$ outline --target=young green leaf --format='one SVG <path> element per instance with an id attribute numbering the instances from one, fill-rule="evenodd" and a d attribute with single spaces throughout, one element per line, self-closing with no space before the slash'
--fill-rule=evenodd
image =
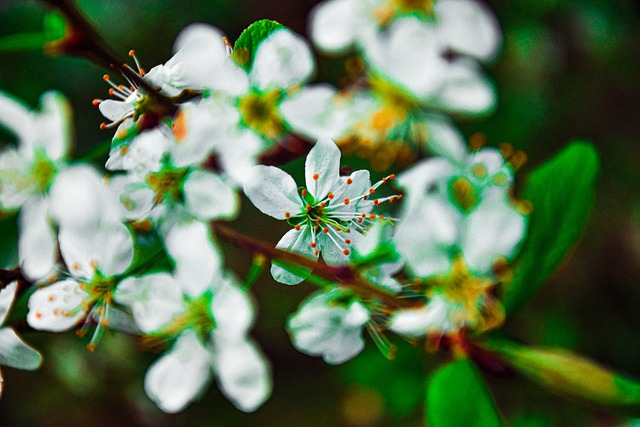
<path id="1" fill-rule="evenodd" d="M 269 36 L 272 32 L 286 27 L 275 21 L 264 19 L 255 22 L 245 29 L 240 35 L 234 45 L 233 59 L 246 70 L 250 69 L 257 49 L 260 43 Z"/>
<path id="2" fill-rule="evenodd" d="M 479 426 L 486 427 L 503 425 L 501 419 L 494 403 L 489 389 L 482 377 L 472 362 L 467 359 L 460 359 L 449 364 L 436 371 L 428 383 L 426 402 L 426 415 L 427 425 L 433 427 L 446 426 Z"/>
<path id="3" fill-rule="evenodd" d="M 525 377 L 561 395 L 634 416 L 640 416 L 640 382 L 634 380 L 606 369 L 590 360 L 562 349 L 552 348 L 529 347 L 506 340 L 488 340 L 487 347 L 496 353 L 508 364 Z"/>
<path id="4" fill-rule="evenodd" d="M 594 189 L 599 169 L 599 159 L 595 148 L 588 142 L 574 142 L 555 157 L 532 172 L 521 196 L 522 199 L 530 201 L 533 206 L 529 224 L 528 236 L 513 266 L 513 279 L 505 284 L 502 299 L 503 304 L 507 312 L 513 312 L 531 298 L 542 284 L 557 268 L 580 238 L 586 225 L 594 200 Z"/>

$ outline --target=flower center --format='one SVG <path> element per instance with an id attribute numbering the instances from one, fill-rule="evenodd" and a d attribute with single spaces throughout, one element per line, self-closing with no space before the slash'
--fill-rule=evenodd
<path id="1" fill-rule="evenodd" d="M 182 187 L 183 180 L 186 174 L 186 169 L 168 169 L 159 172 L 150 174 L 146 177 L 146 181 L 149 186 L 155 193 L 154 204 L 159 204 L 164 201 L 167 197 L 172 200 L 177 201 L 182 201 Z"/>
<path id="2" fill-rule="evenodd" d="M 469 272 L 463 258 L 459 255 L 452 264 L 452 269 L 449 275 L 431 279 L 432 292 L 441 295 L 456 307 L 450 320 L 455 324 L 472 326 L 475 330 L 484 331 L 498 327 L 504 320 L 504 312 L 500 303 L 490 293 L 495 284 L 488 278 L 476 277 Z"/>
<path id="3" fill-rule="evenodd" d="M 413 13 L 430 17 L 434 17 L 434 6 L 435 0 L 388 0 L 386 4 L 380 6 L 374 9 L 373 14 L 380 26 L 387 26 L 397 15 L 406 14 L 411 14 Z"/>
<path id="4" fill-rule="evenodd" d="M 279 89 L 275 89 L 264 92 L 251 92 L 240 99 L 238 106 L 242 119 L 246 125 L 257 133 L 271 139 L 275 139 L 282 134 L 284 128 L 283 124 L 283 120 L 278 110 L 278 106 L 281 99 L 281 93 Z"/>
<path id="5" fill-rule="evenodd" d="M 449 188 L 451 197 L 456 205 L 466 213 L 468 213 L 478 204 L 478 195 L 472 183 L 466 177 L 456 177 L 450 184 L 450 188 Z"/>
<path id="6" fill-rule="evenodd" d="M 36 159 L 32 166 L 31 175 L 34 183 L 39 191 L 45 192 L 48 190 L 52 182 L 56 172 L 56 168 L 53 162 L 49 158 L 44 155 L 36 155 Z"/>

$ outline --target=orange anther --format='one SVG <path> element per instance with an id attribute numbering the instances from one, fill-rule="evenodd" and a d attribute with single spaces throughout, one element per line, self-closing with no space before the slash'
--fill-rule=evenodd
<path id="1" fill-rule="evenodd" d="M 352 184 L 353 180 L 351 178 L 347 178 L 346 183 L 348 185 Z"/>
<path id="2" fill-rule="evenodd" d="M 343 252 L 344 255 L 349 255 L 350 251 L 348 249 L 344 249 Z"/>
<path id="3" fill-rule="evenodd" d="M 99 127 L 100 127 L 101 131 L 102 130 L 106 129 L 107 124 L 104 122 L 102 122 Z"/>
<path id="4" fill-rule="evenodd" d="M 103 75 L 103 79 L 104 81 L 108 81 L 110 80 L 110 76 L 108 74 L 104 74 L 106 75 Z"/>
<path id="5" fill-rule="evenodd" d="M 313 248 L 316 248 L 317 244 L 314 242 L 313 242 L 309 245 Z"/>
<path id="6" fill-rule="evenodd" d="M 328 233 L 329 229 L 326 227 L 324 228 L 323 229 L 322 231 L 325 233 Z"/>
<path id="7" fill-rule="evenodd" d="M 370 189 L 369 190 L 369 194 L 373 194 L 375 191 L 376 190 L 372 188 Z"/>
<path id="8" fill-rule="evenodd" d="M 331 200 L 335 197 L 333 193 L 329 193 L 327 197 Z"/>
<path id="9" fill-rule="evenodd" d="M 351 242 L 351 240 L 350 239 L 346 239 L 345 242 L 346 244 L 350 244 Z"/>
<path id="10" fill-rule="evenodd" d="M 286 218 L 290 218 L 291 215 L 290 212 L 286 211 L 288 212 L 285 212 L 284 214 Z"/>
<path id="11" fill-rule="evenodd" d="M 92 105 L 97 106 L 102 102 L 98 99 L 94 99 L 92 102 Z"/>
<path id="12" fill-rule="evenodd" d="M 131 57 L 135 56 L 135 49 L 134 51 L 133 49 L 129 51 L 128 55 Z"/>
<path id="13" fill-rule="evenodd" d="M 314 173 L 312 177 L 314 180 L 318 180 L 319 178 L 319 174 L 315 173 L 315 175 Z"/>
<path id="14" fill-rule="evenodd" d="M 345 205 L 350 203 L 350 201 L 347 197 L 346 199 L 345 197 L 344 202 Z"/>
<path id="15" fill-rule="evenodd" d="M 296 231 L 299 231 L 301 228 L 301 226 L 299 225 L 297 225 L 294 227 Z"/>

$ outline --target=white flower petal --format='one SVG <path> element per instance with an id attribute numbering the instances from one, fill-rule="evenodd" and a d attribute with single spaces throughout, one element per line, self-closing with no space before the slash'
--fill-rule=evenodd
<path id="1" fill-rule="evenodd" d="M 364 348 L 364 341 L 361 336 L 364 325 L 370 320 L 368 310 L 358 302 L 351 303 L 348 307 L 337 305 L 332 302 L 331 294 L 326 292 L 318 292 L 302 303 L 298 311 L 288 320 L 287 327 L 291 334 L 293 344 L 299 351 L 311 355 L 322 355 L 324 360 L 330 364 L 340 364 L 354 357 Z"/>
<path id="2" fill-rule="evenodd" d="M 19 101 L 9 94 L 0 91 L 0 126 L 1 126 L 7 129 L 17 137 L 19 145 L 23 141 L 29 141 L 29 139 L 33 130 L 33 117 L 31 111 Z"/>
<path id="3" fill-rule="evenodd" d="M 470 115 L 474 114 L 487 115 L 496 107 L 497 97 L 495 89 L 492 83 L 487 77 L 483 76 L 481 71 L 477 65 L 473 61 L 459 59 L 450 64 L 445 80 L 440 89 L 434 96 L 429 98 L 429 102 L 437 107 L 447 111 L 466 114 Z"/>
<path id="4" fill-rule="evenodd" d="M 19 215 L 19 239 L 18 243 L 19 251 L 19 258 L 22 271 L 28 278 L 36 281 L 50 274 L 55 264 L 58 250 L 56 236 L 48 217 L 48 200 L 44 197 L 34 197 L 26 201 Z"/>
<path id="5" fill-rule="evenodd" d="M 214 281 L 220 275 L 221 261 L 219 250 L 212 240 L 207 225 L 195 220 L 185 222 L 181 222 L 171 227 L 165 234 L 165 245 L 168 255 L 175 261 L 175 279 L 180 283 L 183 292 L 194 297 L 199 296 L 212 286 Z"/>
<path id="6" fill-rule="evenodd" d="M 215 219 L 232 219 L 237 214 L 239 202 L 238 198 L 235 192 L 215 174 L 199 170 L 195 170 L 188 174 L 184 182 L 184 190 L 185 204 L 188 210 L 198 219 L 204 221 L 209 221 Z"/>
<path id="7" fill-rule="evenodd" d="M 88 296 L 86 292 L 81 289 L 79 283 L 70 279 L 68 279 L 37 290 L 29 297 L 27 321 L 30 326 L 35 329 L 56 332 L 64 331 L 75 326 L 86 314 L 83 310 L 83 302 Z"/>
<path id="8" fill-rule="evenodd" d="M 2 325 L 6 319 L 10 311 L 15 298 L 15 296 L 17 289 L 17 281 L 13 281 L 6 286 L 0 290 L 0 325 Z"/>
<path id="9" fill-rule="evenodd" d="M 421 205 L 401 216 L 401 220 L 398 226 L 395 238 L 397 251 L 405 258 L 408 267 L 418 276 L 425 277 L 436 274 L 448 272 L 451 266 L 450 255 L 452 247 L 456 244 L 459 236 L 458 227 L 461 219 L 448 200 L 437 197 L 425 197 L 424 197 Z"/>
<path id="10" fill-rule="evenodd" d="M 429 135 L 426 143 L 429 150 L 436 155 L 443 156 L 454 163 L 463 164 L 467 156 L 467 150 L 465 141 L 463 136 L 459 129 L 455 126 L 451 120 L 444 116 L 430 115 L 426 121 L 429 129 Z"/>
<path id="11" fill-rule="evenodd" d="M 339 149 L 336 144 L 331 139 L 320 138 L 308 154 L 305 163 L 305 176 L 306 188 L 316 200 L 323 200 L 336 186 L 339 180 L 340 162 L 341 154 Z"/>
<path id="12" fill-rule="evenodd" d="M 36 127 L 39 133 L 37 141 L 34 142 L 34 148 L 43 148 L 46 152 L 48 157 L 53 160 L 57 160 L 61 159 L 67 155 L 70 144 L 71 136 L 71 108 L 69 103 L 63 95 L 54 91 L 47 91 L 40 97 L 41 111 L 36 117 L 37 120 Z"/>
<path id="13" fill-rule="evenodd" d="M 366 58 L 375 72 L 391 80 L 414 96 L 419 99 L 426 99 L 439 89 L 446 74 L 447 64 L 441 53 L 441 48 L 438 36 L 435 30 L 416 17 L 408 17 L 395 19 L 386 31 L 369 40 L 366 46 Z"/>
<path id="14" fill-rule="evenodd" d="M 306 226 L 298 230 L 293 229 L 288 231 L 281 239 L 276 246 L 276 248 L 300 254 L 314 260 L 318 258 L 318 250 L 311 247 L 312 242 L 313 243 L 311 231 Z M 303 281 L 308 275 L 310 270 L 300 268 L 297 275 L 292 273 L 279 266 L 277 262 L 273 262 L 270 270 L 273 278 L 278 282 L 289 285 L 294 285 Z"/>
<path id="15" fill-rule="evenodd" d="M 142 332 L 151 333 L 159 330 L 170 322 L 184 311 L 183 294 L 179 283 L 168 273 L 158 273 L 140 277 L 129 277 L 118 284 L 114 297 L 115 301 L 121 304 L 130 306 L 136 323 Z"/>
<path id="16" fill-rule="evenodd" d="M 454 1 L 443 0 L 436 3 L 436 12 L 439 16 L 438 29 L 452 50 L 476 57 L 484 61 L 488 61 L 494 58 L 499 50 L 502 37 L 498 21 L 492 11 L 482 3 L 474 0 Z"/>
<path id="17" fill-rule="evenodd" d="M 512 258 L 524 236 L 526 228 L 526 220 L 524 215 L 516 210 L 505 198 L 497 193 L 497 197 L 486 197 L 481 203 L 467 218 L 465 231 L 461 243 L 464 258 L 471 270 L 477 274 L 484 275 L 491 274 L 493 264 L 499 257 Z"/>
<path id="18" fill-rule="evenodd" d="M 146 373 L 144 384 L 146 393 L 158 406 L 162 410 L 168 413 L 175 413 L 181 411 L 190 403 L 198 397 L 209 382 L 212 374 L 210 365 L 212 356 L 193 331 L 188 330 L 179 337 L 173 348 L 154 363 Z"/>
<path id="19" fill-rule="evenodd" d="M 305 41 L 299 36 L 286 29 L 280 29 L 273 32 L 264 40 L 259 45 L 255 55 L 249 77 L 252 85 L 264 90 L 273 87 L 288 88 L 294 85 L 300 84 L 309 79 L 315 68 L 314 60 L 310 49 Z"/>
<path id="20" fill-rule="evenodd" d="M 245 339 L 228 340 L 214 334 L 215 352 L 215 366 L 221 391 L 237 408 L 245 412 L 251 412 L 257 409 L 269 397 L 271 390 L 270 370 L 266 361 L 254 343 Z"/>
<path id="21" fill-rule="evenodd" d="M 318 48 L 326 52 L 341 53 L 349 49 L 353 44 L 356 39 L 358 31 L 362 30 L 358 13 L 357 2 L 353 0 L 331 0 L 319 4 L 311 11 L 310 28 L 311 38 Z"/>
<path id="22" fill-rule="evenodd" d="M 35 370 L 42 364 L 42 357 L 39 352 L 29 346 L 17 335 L 13 329 L 9 328 L 2 328 L 0 331 L 0 365 L 7 366 L 18 369 L 29 370 Z"/>
<path id="23" fill-rule="evenodd" d="M 411 338 L 416 338 L 424 336 L 429 333 L 444 333 L 456 327 L 451 321 L 450 306 L 446 299 L 436 295 L 423 307 L 415 309 L 408 309 L 399 311 L 394 314 L 390 320 L 390 324 L 389 329 L 398 334 Z"/>
<path id="24" fill-rule="evenodd" d="M 245 193 L 249 199 L 260 211 L 277 219 L 287 219 L 287 212 L 292 217 L 298 215 L 302 207 L 302 202 L 298 196 L 296 183 L 290 175 L 278 168 L 271 166 L 265 166 L 259 165 L 251 169 L 251 174 L 245 181 L 243 187 Z"/>
<path id="25" fill-rule="evenodd" d="M 228 277 L 221 282 L 220 288 L 216 290 L 212 303 L 211 308 L 216 324 L 216 334 L 225 336 L 229 338 L 238 338 L 244 336 L 252 325 L 254 318 L 254 310 L 253 305 L 246 290 L 240 288 L 233 278 Z"/>
<path id="26" fill-rule="evenodd" d="M 133 103 L 129 103 L 110 99 L 106 99 L 100 103 L 98 107 L 102 115 L 113 122 L 117 122 L 121 120 L 125 117 L 133 114 L 135 107 Z"/>
<path id="27" fill-rule="evenodd" d="M 334 87 L 327 84 L 315 84 L 317 85 L 306 86 L 299 91 L 287 97 L 280 105 L 280 111 L 283 117 L 295 133 L 300 134 L 312 140 L 316 140 L 321 138 L 338 139 L 357 121 L 358 117 L 353 110 L 353 99 L 345 96 L 339 96 L 337 91 Z"/>
<path id="28" fill-rule="evenodd" d="M 50 191 L 50 215 L 61 225 L 67 225 L 80 228 L 86 228 L 95 227 L 97 223 L 119 223 L 122 219 L 122 211 L 116 196 L 104 183 L 97 171 L 89 166 L 81 165 L 66 169 L 59 173 Z"/>
<path id="29" fill-rule="evenodd" d="M 62 256 L 71 274 L 75 277 L 85 279 L 91 279 L 96 269 L 100 271 L 105 277 L 111 277 L 125 272 L 131 264 L 134 255 L 133 238 L 128 228 L 123 224 L 102 224 L 97 227 L 77 227 L 61 225 L 59 233 L 59 245 Z"/>

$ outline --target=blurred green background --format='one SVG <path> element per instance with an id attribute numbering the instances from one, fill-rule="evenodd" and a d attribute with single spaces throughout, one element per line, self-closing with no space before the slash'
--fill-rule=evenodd
<path id="1" fill-rule="evenodd" d="M 602 169 L 592 221 L 573 255 L 524 310 L 507 320 L 506 331 L 525 342 L 567 347 L 640 379 L 640 91 L 640 7 L 631 0 L 494 0 L 488 2 L 498 16 L 505 34 L 502 54 L 487 70 L 496 82 L 501 97 L 497 114 L 487 119 L 461 123 L 466 134 L 485 133 L 491 146 L 506 141 L 528 153 L 529 163 L 521 170 L 520 178 L 573 138 L 591 139 L 601 151 Z M 45 353 L 45 365 L 36 373 L 4 369 L 4 395 L 0 403 L 0 426 L 233 426 L 422 426 L 424 373 L 439 362 L 437 355 L 424 357 L 422 349 L 401 343 L 394 362 L 386 361 L 369 340 L 364 354 L 340 367 L 327 366 L 321 359 L 306 356 L 294 350 L 283 328 L 287 317 L 312 289 L 311 285 L 288 287 L 274 283 L 266 273 L 253 287 L 259 309 L 254 335 L 273 364 L 274 394 L 255 414 L 243 414 L 232 407 L 213 384 L 202 399 L 178 415 L 164 415 L 144 396 L 142 376 L 156 354 L 139 352 L 135 340 L 114 333 L 106 336 L 95 353 L 86 352 L 85 342 L 71 333 L 54 335 L 26 333 L 26 338 Z M 170 58 L 172 42 L 180 29 L 192 22 L 208 22 L 221 28 L 233 41 L 250 22 L 264 18 L 276 20 L 305 35 L 307 14 L 317 1 L 205 0 L 83 0 L 78 2 L 122 57 L 133 47 L 147 69 Z M 0 53 L 0 88 L 35 106 L 43 90 L 58 89 L 69 97 L 74 110 L 76 156 L 111 137 L 97 128 L 103 119 L 90 100 L 107 96 L 101 69 L 81 59 L 45 56 L 41 50 Z M 487 376 L 509 426 L 624 425 L 628 420 L 563 400 L 517 377 L 496 378 Z M 0 36 L 41 31 L 45 8 L 35 0 L 0 0 Z M 266 217 L 256 222 L 259 213 L 246 199 L 236 227 L 275 243 L 288 227 Z M 340 59 L 320 59 L 317 79 L 335 81 L 343 70 Z M 250 256 L 226 245 L 228 265 L 237 272 L 247 271 Z"/>

